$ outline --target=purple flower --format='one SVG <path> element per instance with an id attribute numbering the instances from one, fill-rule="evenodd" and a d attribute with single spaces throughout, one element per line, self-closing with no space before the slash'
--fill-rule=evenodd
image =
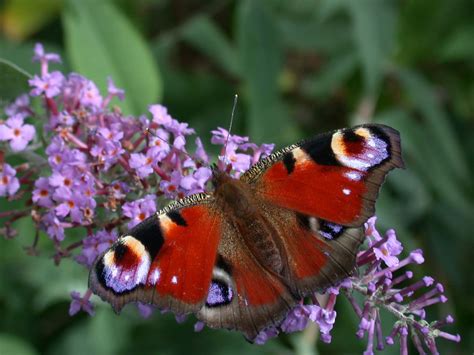
<path id="1" fill-rule="evenodd" d="M 121 142 L 123 136 L 122 132 L 113 131 L 106 128 L 101 128 L 97 130 L 96 139 L 96 143 L 90 149 L 90 155 L 96 158 L 98 164 L 103 165 L 103 169 L 106 171 L 112 166 L 116 163 L 119 158 L 124 152 Z"/>
<path id="2" fill-rule="evenodd" d="M 252 165 L 256 164 L 260 159 L 269 156 L 272 152 L 275 146 L 274 144 L 263 144 L 259 146 L 253 143 L 246 143 L 241 145 L 240 149 L 244 150 L 245 151 L 250 149 L 253 150 L 253 154 L 251 164 Z"/>
<path id="3" fill-rule="evenodd" d="M 403 248 L 401 244 L 397 239 L 394 229 L 387 231 L 386 241 L 377 247 L 374 247 L 373 250 L 377 260 L 382 259 L 387 266 L 393 266 L 399 263 L 399 259 L 395 256 L 402 252 Z"/>
<path id="4" fill-rule="evenodd" d="M 196 150 L 194 156 L 196 160 L 200 161 L 205 164 L 208 164 L 209 162 L 209 157 L 206 151 L 205 150 L 201 140 L 198 136 L 195 141 L 196 146 Z"/>
<path id="5" fill-rule="evenodd" d="M 152 120 L 158 124 L 162 126 L 166 127 L 170 126 L 173 119 L 172 118 L 168 113 L 167 107 L 157 104 L 149 106 L 149 111 L 152 115 L 153 119 Z"/>
<path id="6" fill-rule="evenodd" d="M 103 99 L 96 85 L 90 80 L 86 80 L 82 88 L 80 102 L 84 107 L 94 109 L 98 109 L 101 107 Z"/>
<path id="7" fill-rule="evenodd" d="M 24 124 L 22 116 L 12 116 L 4 124 L 0 124 L 0 141 L 9 141 L 10 146 L 12 151 L 16 152 L 24 150 L 30 141 L 34 139 L 35 133 L 35 129 L 33 125 L 28 124 Z"/>
<path id="8" fill-rule="evenodd" d="M 65 126 L 72 126 L 75 122 L 76 124 L 76 120 L 69 112 L 65 111 L 62 111 L 64 112 L 60 112 L 57 117 L 53 116 L 52 117 L 52 118 L 56 118 L 55 123 L 53 126 L 55 127 L 57 121 L 57 124 Z"/>
<path id="9" fill-rule="evenodd" d="M 230 164 L 235 171 L 239 173 L 246 172 L 244 171 L 248 170 L 251 164 L 251 156 L 241 153 L 237 153 L 238 146 L 233 142 L 228 142 L 227 147 L 226 145 L 225 155 L 218 158 L 226 164 Z"/>
<path id="10" fill-rule="evenodd" d="M 29 106 L 30 104 L 30 100 L 28 94 L 24 94 L 17 97 L 14 102 L 9 105 L 5 107 L 5 114 L 10 117 L 13 116 L 18 116 L 24 119 L 25 118 L 30 115 L 32 111 L 31 110 Z"/>
<path id="11" fill-rule="evenodd" d="M 63 187 L 69 189 L 69 190 L 73 188 L 74 182 L 74 178 L 75 172 L 71 170 L 67 170 L 64 172 L 54 171 L 52 175 L 48 178 L 49 184 L 51 186 L 55 188 Z"/>
<path id="12" fill-rule="evenodd" d="M 104 101 L 104 106 L 106 106 L 110 101 L 113 97 L 117 97 L 120 100 L 124 100 L 125 96 L 125 91 L 116 87 L 111 77 L 110 76 L 107 80 L 108 88 L 107 86 L 108 94 L 108 98 L 107 96 L 105 103 Z"/>
<path id="13" fill-rule="evenodd" d="M 64 78 L 63 74 L 57 71 L 53 71 L 55 72 L 48 73 L 40 77 L 36 75 L 28 81 L 33 88 L 30 93 L 33 96 L 39 96 L 43 94 L 48 98 L 52 98 L 56 96 L 61 92 L 62 86 L 64 82 Z"/>
<path id="14" fill-rule="evenodd" d="M 70 215 L 73 222 L 81 223 L 83 218 L 83 213 L 81 207 L 85 207 L 86 203 L 87 197 L 83 195 L 80 191 L 76 190 L 72 191 L 70 189 L 63 187 L 58 187 L 53 195 L 53 199 L 60 204 L 54 209 L 58 217 L 65 217 Z"/>
<path id="15" fill-rule="evenodd" d="M 34 48 L 34 52 L 33 61 L 46 62 L 50 62 L 48 61 L 60 63 L 61 59 L 59 55 L 54 53 L 45 53 L 43 45 L 40 43 L 36 43 Z"/>
<path id="16" fill-rule="evenodd" d="M 170 147 L 167 141 L 169 137 L 169 133 L 163 130 L 159 129 L 157 129 L 155 135 L 155 136 L 150 137 L 149 145 L 149 151 L 154 155 L 160 156 L 157 159 L 161 161 L 169 152 L 170 151 Z"/>
<path id="17" fill-rule="evenodd" d="M 171 117 L 168 113 L 167 108 L 161 105 L 157 104 L 158 105 L 150 105 L 149 110 L 153 117 L 152 121 L 162 127 L 166 129 L 172 133 L 176 136 L 183 135 L 188 135 L 194 133 L 194 130 L 189 128 L 187 123 L 181 123 Z"/>
<path id="18" fill-rule="evenodd" d="M 54 240 L 59 242 L 63 240 L 65 236 L 63 224 L 61 222 L 54 212 L 55 211 L 50 211 L 44 215 L 41 219 L 42 230 L 45 230 L 49 237 Z"/>
<path id="19" fill-rule="evenodd" d="M 283 332 L 290 333 L 304 330 L 307 325 L 311 311 L 311 306 L 302 305 L 298 305 L 291 310 L 284 320 L 280 326 Z"/>
<path id="20" fill-rule="evenodd" d="M 187 191 L 187 195 L 205 191 L 205 185 L 212 175 L 212 173 L 210 169 L 206 167 L 199 168 L 191 174 L 185 176 L 181 179 L 180 183 L 180 187 Z"/>
<path id="21" fill-rule="evenodd" d="M 40 177 L 35 183 L 35 189 L 33 190 L 32 197 L 33 202 L 39 206 L 49 208 L 53 207 L 53 202 L 51 198 L 52 196 L 52 190 L 49 183 L 49 179 L 45 177 Z"/>
<path id="22" fill-rule="evenodd" d="M 156 166 L 159 160 L 156 158 L 159 156 L 158 154 L 154 155 L 152 150 L 148 150 L 147 154 L 139 153 L 132 153 L 130 157 L 129 164 L 131 168 L 135 170 L 138 176 L 143 179 L 153 173 L 153 166 Z"/>
<path id="23" fill-rule="evenodd" d="M 125 203 L 122 207 L 122 211 L 125 216 L 132 220 L 127 224 L 128 228 L 132 228 L 143 221 L 154 213 L 156 212 L 155 196 L 151 195 L 147 195 L 143 198 L 132 202 Z"/>
<path id="24" fill-rule="evenodd" d="M 312 321 L 318 324 L 321 334 L 326 336 L 321 339 L 326 342 L 330 342 L 330 332 L 334 326 L 337 314 L 335 310 L 327 310 L 329 309 L 318 307 L 320 306 L 313 305 L 311 315 L 310 313 L 309 317 Z"/>
<path id="25" fill-rule="evenodd" d="M 117 232 L 114 230 L 109 232 L 103 229 L 96 233 L 87 237 L 83 239 L 83 247 L 80 255 L 75 258 L 78 262 L 90 268 L 97 257 L 108 248 L 113 244 L 117 238 Z"/>
<path id="26" fill-rule="evenodd" d="M 176 171 L 173 171 L 169 180 L 161 180 L 160 183 L 160 191 L 164 192 L 164 193 L 168 198 L 172 199 L 176 198 L 181 190 L 179 188 L 181 184 L 181 181 L 183 177 L 180 171 L 174 170 Z"/>
<path id="27" fill-rule="evenodd" d="M 261 331 L 254 340 L 253 340 L 255 344 L 262 345 L 266 343 L 269 340 L 278 336 L 279 332 L 274 326 L 270 326 L 270 327 Z"/>
<path id="28" fill-rule="evenodd" d="M 375 225 L 377 218 L 378 217 L 374 216 L 370 218 L 369 218 L 365 224 L 364 223 L 365 229 L 365 233 L 366 237 L 368 237 L 370 243 L 373 243 L 373 240 L 378 241 L 382 239 L 382 238 L 376 228 Z"/>
<path id="29" fill-rule="evenodd" d="M 91 303 L 89 299 L 91 295 L 91 291 L 89 290 L 83 295 L 85 296 L 81 297 L 80 293 L 76 291 L 72 291 L 70 295 L 72 299 L 69 310 L 69 315 L 72 316 L 76 314 L 81 310 L 82 310 L 87 313 L 91 316 L 93 316 L 95 312 L 93 304 Z"/>
<path id="30" fill-rule="evenodd" d="M 12 196 L 19 190 L 20 186 L 18 178 L 15 177 L 17 171 L 8 164 L 4 163 L 0 168 L 0 196 Z"/>
<path id="31" fill-rule="evenodd" d="M 213 130 L 211 131 L 212 135 L 211 142 L 212 144 L 221 145 L 225 145 L 226 141 L 229 143 L 234 143 L 234 145 L 240 145 L 248 142 L 248 137 L 244 137 L 230 134 L 226 129 L 220 127 L 219 126 L 217 130 Z"/>
<path id="32" fill-rule="evenodd" d="M 143 302 L 138 302 L 137 305 L 138 310 L 143 319 L 144 318 L 149 318 L 152 314 L 154 310 L 153 306 L 147 304 L 141 303 Z"/>

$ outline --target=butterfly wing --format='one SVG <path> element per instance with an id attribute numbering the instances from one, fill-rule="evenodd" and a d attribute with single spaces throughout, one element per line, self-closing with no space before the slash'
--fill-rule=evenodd
<path id="1" fill-rule="evenodd" d="M 206 323 L 209 327 L 233 329 L 242 332 L 249 341 L 253 341 L 261 330 L 272 325 L 278 326 L 287 313 L 296 304 L 296 300 L 280 276 L 273 273 L 262 266 L 244 241 L 242 236 L 227 220 L 223 220 L 223 236 L 219 245 L 217 261 L 214 268 L 210 290 L 204 307 L 198 312 L 197 317 Z"/>
<path id="2" fill-rule="evenodd" d="M 126 304 L 132 302 L 140 302 L 154 305 L 162 309 L 170 310 L 177 314 L 197 313 L 197 317 L 211 327 L 232 329 L 240 331 L 250 340 L 255 338 L 260 330 L 272 324 L 277 325 L 296 302 L 279 276 L 275 275 L 261 267 L 257 260 L 248 249 L 239 234 L 215 205 L 211 196 L 202 194 L 192 196 L 171 205 L 132 229 L 128 234 L 121 237 L 113 246 L 97 259 L 90 273 L 89 285 L 93 292 L 112 305 L 117 312 Z"/>
<path id="3" fill-rule="evenodd" d="M 400 139 L 397 131 L 387 126 L 376 124 L 369 124 L 323 134 L 283 149 L 262 160 L 243 175 L 241 179 L 253 187 L 256 199 L 260 202 L 260 209 L 278 232 L 274 235 L 284 252 L 287 265 L 284 271 L 284 280 L 293 294 L 302 297 L 333 285 L 351 274 L 354 268 L 357 250 L 364 238 L 362 224 L 374 214 L 376 197 L 388 171 L 396 167 L 403 167 L 400 148 Z"/>
<path id="4" fill-rule="evenodd" d="M 282 274 L 285 283 L 293 295 L 297 298 L 301 298 L 336 285 L 342 280 L 352 274 L 358 249 L 364 238 L 363 228 L 347 227 L 328 222 L 319 218 L 307 216 L 288 209 L 266 204 L 262 202 L 263 206 L 262 210 L 265 216 L 278 232 L 274 236 L 281 246 L 286 264 Z"/>
<path id="5" fill-rule="evenodd" d="M 258 163 L 242 176 L 243 180 L 253 185 L 258 196 L 269 203 L 295 211 L 308 216 L 316 216 L 324 220 L 346 226 L 358 227 L 375 213 L 375 199 L 388 171 L 396 167 L 404 167 L 401 155 L 399 132 L 387 126 L 378 124 L 368 124 L 355 127 L 322 134 L 279 151 Z"/>
<path id="6" fill-rule="evenodd" d="M 213 207 L 211 195 L 196 194 L 174 203 L 146 220 L 134 228 L 127 234 L 119 238 L 115 244 L 98 258 L 92 268 L 89 279 L 89 285 L 93 292 L 110 303 L 117 312 L 128 302 L 141 302 L 155 305 L 163 309 L 169 309 L 179 315 L 198 311 L 203 305 L 209 290 L 213 269 L 216 259 L 216 253 L 221 237 L 221 219 L 219 214 Z"/>

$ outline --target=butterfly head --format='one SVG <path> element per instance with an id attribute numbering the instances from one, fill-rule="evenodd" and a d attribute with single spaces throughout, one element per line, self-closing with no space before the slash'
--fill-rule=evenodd
<path id="1" fill-rule="evenodd" d="M 223 170 L 218 164 L 214 163 L 211 166 L 212 177 L 211 181 L 214 188 L 216 188 L 221 185 L 226 181 L 230 180 L 234 180 L 233 179 L 230 175 L 231 169 L 232 171 L 232 166 L 231 164 L 227 164 Z"/>

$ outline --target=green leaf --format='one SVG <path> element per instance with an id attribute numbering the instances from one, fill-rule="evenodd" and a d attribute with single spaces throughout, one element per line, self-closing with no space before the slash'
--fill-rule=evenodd
<path id="1" fill-rule="evenodd" d="M 323 97 L 331 94 L 344 83 L 347 78 L 353 73 L 357 66 L 357 62 L 354 54 L 348 53 L 345 55 L 338 56 L 315 74 L 309 75 L 304 79 L 302 88 L 307 95 L 318 97 Z"/>
<path id="2" fill-rule="evenodd" d="M 472 60 L 474 57 L 474 27 L 472 24 L 469 26 L 464 26 L 457 29 L 452 36 L 448 38 L 441 47 L 440 50 L 441 57 L 445 60 Z"/>
<path id="3" fill-rule="evenodd" d="M 27 72 L 13 63 L 0 57 L 0 108 L 21 94 L 29 92 L 28 80 L 32 76 Z"/>
<path id="4" fill-rule="evenodd" d="M 0 333 L 0 354 L 5 355 L 33 355 L 38 354 L 36 350 L 30 346 L 27 342 L 22 339 L 12 335 L 4 333 Z"/>
<path id="5" fill-rule="evenodd" d="M 453 174 L 459 181 L 468 182 L 470 178 L 465 157 L 457 138 L 447 116 L 440 106 L 440 104 L 428 82 L 420 75 L 411 70 L 399 69 L 398 74 L 407 96 L 410 101 L 423 116 L 425 123 L 424 128 L 430 135 L 429 145 L 432 152 L 435 148 L 439 153 L 436 157 L 437 161 L 442 162 L 445 170 Z"/>
<path id="6" fill-rule="evenodd" d="M 326 53 L 336 53 L 350 49 L 353 50 L 352 39 L 350 33 L 350 24 L 344 20 L 338 19 L 325 22 L 320 14 L 319 18 L 312 16 L 308 18 L 308 16 L 292 18 L 285 16 L 278 17 L 277 25 L 281 35 L 283 43 L 290 48 L 295 48 L 301 50 L 309 50 Z"/>
<path id="7" fill-rule="evenodd" d="M 50 353 L 53 354 L 68 354 L 72 355 L 95 354 L 101 354 L 106 355 L 111 354 L 117 354 L 122 347 L 126 344 L 130 333 L 130 325 L 124 317 L 119 317 L 112 312 L 109 307 L 105 308 L 98 308 L 95 316 L 84 321 L 72 328 L 67 330 L 58 340 Z"/>
<path id="8" fill-rule="evenodd" d="M 254 141 L 261 141 L 274 142 L 280 140 L 294 139 L 294 131 L 292 131 L 287 110 L 280 99 L 278 89 L 278 78 L 282 70 L 283 51 L 279 39 L 279 34 L 273 17 L 260 1 L 245 0 L 240 2 L 237 11 L 237 38 L 242 76 L 246 91 L 245 95 L 248 105 L 249 111 L 247 123 L 248 132 Z"/>
<path id="9" fill-rule="evenodd" d="M 379 87 L 386 66 L 390 59 L 390 55 L 394 45 L 395 33 L 396 11 L 394 2 L 390 0 L 381 1 L 379 0 L 357 0 L 359 1 L 346 0 L 346 5 L 353 22 L 353 34 L 360 60 L 363 66 L 363 71 L 366 90 L 367 94 L 371 96 L 375 95 Z"/>
<path id="10" fill-rule="evenodd" d="M 124 16 L 108 1 L 76 0 L 69 0 L 63 19 L 65 30 L 67 52 L 73 69 L 97 83 L 102 92 L 106 92 L 106 78 L 111 77 L 117 86 L 126 90 L 126 100 L 120 104 L 125 113 L 139 114 L 144 113 L 148 105 L 160 100 L 162 92 L 161 81 L 157 66 L 148 47 L 143 39 Z"/>
<path id="11" fill-rule="evenodd" d="M 214 62 L 230 74 L 237 77 L 239 73 L 239 64 L 236 52 L 220 29 L 207 17 L 203 16 L 198 16 L 186 24 L 181 30 L 182 38 L 188 42 L 206 55 Z"/>

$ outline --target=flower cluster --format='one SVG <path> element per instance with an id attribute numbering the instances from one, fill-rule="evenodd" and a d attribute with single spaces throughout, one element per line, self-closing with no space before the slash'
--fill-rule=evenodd
<path id="1" fill-rule="evenodd" d="M 7 237 L 14 237 L 12 222 L 23 217 L 31 216 L 37 228 L 50 238 L 55 247 L 55 261 L 59 264 L 62 258 L 73 257 L 80 264 L 90 268 L 94 260 L 116 240 L 119 230 L 132 227 L 141 222 L 170 200 L 205 191 L 210 178 L 209 157 L 200 138 L 190 140 L 195 130 L 171 116 L 164 106 L 157 104 L 149 106 L 149 114 L 138 117 L 124 115 L 112 102 L 124 99 L 125 93 L 109 79 L 107 93 L 103 96 L 94 82 L 80 75 L 49 70 L 49 63 L 62 61 L 58 55 L 46 52 L 38 43 L 33 59 L 41 64 L 41 72 L 30 80 L 31 92 L 19 97 L 5 109 L 0 119 L 0 196 L 9 199 L 25 199 L 25 209 L 0 212 L 0 218 L 5 221 L 0 231 Z M 398 260 L 403 248 L 392 230 L 383 237 L 376 231 L 373 218 L 366 224 L 367 248 L 358 255 L 359 274 L 345 280 L 337 287 L 329 289 L 323 301 L 315 295 L 309 302 L 303 302 L 293 309 L 280 326 L 265 330 L 255 341 L 262 343 L 281 332 L 289 333 L 305 329 L 309 321 L 318 324 L 322 341 L 331 342 L 331 330 L 336 320 L 336 298 L 343 295 L 349 299 L 360 321 L 357 337 L 368 337 L 367 354 L 372 353 L 375 342 L 379 350 L 385 346 L 380 324 L 381 310 L 389 311 L 398 318 L 392 332 L 385 339 L 385 344 L 393 344 L 398 336 L 403 352 L 407 349 L 407 340 L 409 333 L 419 351 L 424 347 L 436 353 L 435 339 L 440 337 L 459 342 L 459 336 L 453 336 L 439 329 L 452 321 L 452 317 L 429 323 L 425 319 L 425 308 L 439 302 L 445 302 L 442 285 L 428 277 L 407 285 L 414 273 L 401 270 L 407 266 L 423 262 L 421 251 L 412 251 L 406 259 Z M 232 135 L 223 128 L 212 131 L 211 143 L 222 147 L 217 166 L 236 178 L 262 157 L 271 154 L 274 144 L 255 145 L 245 137 Z M 93 315 L 93 306 L 90 300 L 91 293 L 88 289 L 82 296 L 79 292 L 71 292 L 70 315 L 82 310 Z M 68 232 L 73 229 L 81 230 L 83 238 L 79 241 L 69 242 Z M 139 305 L 140 312 L 146 317 L 152 312 L 149 306 Z M 364 303 L 360 306 L 353 296 L 354 292 L 364 295 Z M 37 233 L 30 251 L 33 255 L 41 233 Z M 24 161 L 16 166 L 6 159 L 16 154 L 15 162 Z M 41 102 L 43 110 L 35 110 L 34 100 Z M 194 328 L 198 331 L 204 327 L 199 321 Z"/>

